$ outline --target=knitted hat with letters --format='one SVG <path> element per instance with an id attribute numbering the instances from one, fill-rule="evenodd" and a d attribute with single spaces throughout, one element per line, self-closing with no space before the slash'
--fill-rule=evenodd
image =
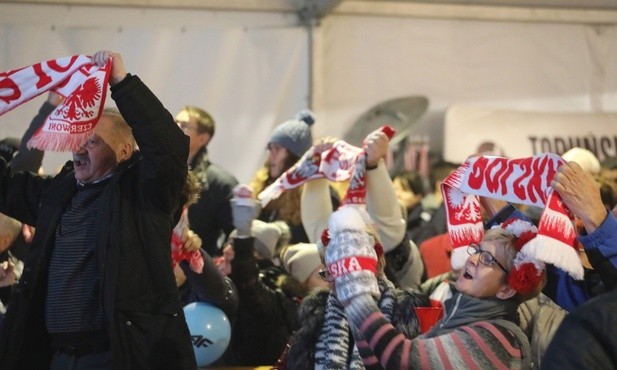
<path id="1" fill-rule="evenodd" d="M 329 273 L 336 281 L 337 297 L 342 301 L 346 301 L 363 292 L 369 292 L 374 296 L 378 297 L 380 293 L 375 275 L 377 269 L 378 255 L 375 240 L 366 231 L 365 221 L 357 209 L 350 206 L 342 206 L 330 216 L 327 233 L 328 237 L 327 243 L 323 243 L 325 250 L 325 259 Z"/>

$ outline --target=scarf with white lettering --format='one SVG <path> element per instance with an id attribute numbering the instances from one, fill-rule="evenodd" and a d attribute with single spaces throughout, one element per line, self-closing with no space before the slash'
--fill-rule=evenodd
<path id="1" fill-rule="evenodd" d="M 342 140 L 336 140 L 330 149 L 319 153 L 315 152 L 315 145 L 310 148 L 293 166 L 284 173 L 273 183 L 261 192 L 258 197 L 264 207 L 272 200 L 278 198 L 283 191 L 296 188 L 308 181 L 315 179 L 324 178 L 336 182 L 350 180 L 350 184 L 342 204 L 364 204 L 366 191 L 366 154 L 363 148 L 359 148 L 351 145 Z M 388 126 L 383 126 L 382 129 L 390 139 L 394 134 L 394 130 Z"/>
<path id="2" fill-rule="evenodd" d="M 479 196 L 503 200 L 513 203 L 544 207 L 538 226 L 538 235 L 524 245 L 522 251 L 540 261 L 552 264 L 568 273 L 575 279 L 583 280 L 584 272 L 579 256 L 575 248 L 576 234 L 573 224 L 573 216 L 562 202 L 560 196 L 549 186 L 557 170 L 565 162 L 558 154 L 544 153 L 531 157 L 516 159 L 510 159 L 489 156 L 471 157 L 440 184 L 446 209 L 449 235 L 453 248 L 451 259 L 452 269 L 458 269 L 463 267 L 467 257 L 466 248 L 472 243 L 480 243 L 484 233 Z"/>
<path id="3" fill-rule="evenodd" d="M 111 61 L 101 68 L 92 63 L 91 57 L 83 55 L 76 55 L 42 62 L 26 67 L 6 72 L 0 72 L 0 115 L 5 113 L 45 92 L 52 90 L 65 97 L 64 101 L 49 115 L 44 123 L 33 136 L 28 143 L 28 147 L 42 150 L 59 151 L 75 151 L 84 143 L 91 134 L 100 116 L 104 106 L 107 90 Z"/>

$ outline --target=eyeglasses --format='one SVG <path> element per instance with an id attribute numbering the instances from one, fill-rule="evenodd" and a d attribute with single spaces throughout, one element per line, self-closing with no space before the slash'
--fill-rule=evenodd
<path id="1" fill-rule="evenodd" d="M 334 279 L 327 269 L 328 268 L 321 268 L 318 272 L 318 273 L 322 280 L 326 281 L 327 282 L 333 282 L 334 280 Z"/>
<path id="2" fill-rule="evenodd" d="M 508 270 L 498 261 L 494 255 L 487 251 L 482 249 L 480 245 L 474 243 L 470 245 L 467 249 L 467 253 L 471 256 L 479 254 L 479 259 L 478 257 L 479 262 L 483 264 L 488 266 L 494 263 L 498 266 L 508 275 Z"/>
<path id="3" fill-rule="evenodd" d="M 184 121 L 176 121 L 176 123 L 182 130 L 187 131 L 198 131 L 198 129 L 197 127 L 192 125 L 188 122 Z"/>

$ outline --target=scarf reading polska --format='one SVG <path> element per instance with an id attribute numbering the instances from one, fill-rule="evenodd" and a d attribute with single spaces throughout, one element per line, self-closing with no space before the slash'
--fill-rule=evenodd
<path id="1" fill-rule="evenodd" d="M 472 243 L 480 243 L 484 232 L 479 197 L 498 199 L 517 204 L 522 204 L 544 208 L 538 226 L 538 235 L 523 246 L 523 251 L 537 260 L 552 264 L 571 275 L 575 280 L 583 280 L 584 272 L 575 244 L 576 234 L 573 224 L 573 216 L 562 201 L 558 193 L 551 188 L 550 184 L 559 167 L 566 162 L 559 156 L 552 153 L 542 153 L 532 157 L 513 159 L 489 156 L 471 157 L 441 183 L 448 224 L 448 231 L 453 248 L 451 259 L 452 269 L 463 268 L 467 256 L 466 249 Z"/>
<path id="2" fill-rule="evenodd" d="M 111 62 L 106 63 L 104 67 L 98 67 L 92 63 L 91 57 L 84 55 L 75 55 L 67 57 L 50 60 L 15 70 L 0 73 L 0 115 L 5 113 L 34 98 L 45 92 L 52 90 L 63 96 L 64 100 L 47 118 L 28 143 L 28 147 L 48 151 L 75 151 L 88 139 L 100 117 L 104 106 L 111 66 Z"/>

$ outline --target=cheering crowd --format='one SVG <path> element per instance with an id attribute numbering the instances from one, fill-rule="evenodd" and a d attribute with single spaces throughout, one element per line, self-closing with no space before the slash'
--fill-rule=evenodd
<path id="1" fill-rule="evenodd" d="M 270 366 L 277 369 L 386 369 L 444 368 L 457 369 L 547 369 L 616 368 L 617 341 L 612 334 L 617 276 L 616 159 L 599 162 L 590 151 L 578 147 L 565 154 L 544 153 L 528 158 L 512 159 L 480 151 L 462 163 L 434 162 L 428 174 L 408 170 L 391 176 L 386 163 L 392 131 L 387 125 L 368 134 L 360 148 L 333 137 L 312 138 L 313 114 L 307 110 L 275 127 L 266 144 L 268 158 L 249 184 L 239 184 L 234 175 L 209 160 L 207 147 L 216 132 L 215 120 L 200 107 L 186 106 L 173 116 L 139 77 L 126 71 L 120 53 L 99 50 L 90 60 L 91 67 L 106 74 L 99 87 L 108 88 L 117 108 L 104 108 L 67 143 L 61 137 L 43 138 L 48 118 L 78 106 L 66 86 L 46 88 L 47 98 L 20 140 L 6 138 L 0 144 L 0 369 L 197 369 L 198 365 L 183 309 L 188 303 L 205 302 L 223 311 L 232 325 L 229 344 L 214 366 Z M 55 174 L 39 173 L 46 147 L 71 151 L 73 157 Z M 424 314 L 430 309 L 440 313 L 440 319 L 429 321 Z"/>

